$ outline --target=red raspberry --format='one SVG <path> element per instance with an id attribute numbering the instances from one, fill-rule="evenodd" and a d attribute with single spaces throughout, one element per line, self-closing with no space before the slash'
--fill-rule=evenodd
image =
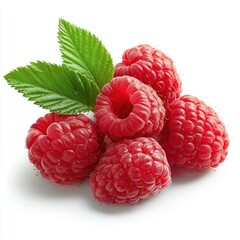
<path id="1" fill-rule="evenodd" d="M 161 99 L 157 95 L 155 91 L 150 87 L 144 84 L 135 78 L 127 76 L 113 78 L 112 81 L 104 86 L 101 93 L 97 96 L 95 110 L 95 115 L 99 129 L 105 134 L 107 134 L 110 138 L 119 140 L 119 139 L 139 137 L 142 136 L 148 136 L 152 137 L 158 135 L 163 127 L 165 112 Z"/>
<path id="2" fill-rule="evenodd" d="M 114 76 L 120 76 L 127 75 L 135 77 L 146 84 L 150 85 L 157 93 L 160 97 L 164 103 L 165 108 L 167 109 L 170 102 L 179 97 L 182 90 L 181 87 L 181 82 L 171 59 L 167 56 L 161 51 L 154 48 L 148 45 L 139 45 L 129 49 L 124 52 L 122 58 L 122 62 L 118 63 L 115 67 Z"/>
<path id="3" fill-rule="evenodd" d="M 171 180 L 169 164 L 168 164 L 165 153 L 160 145 L 152 138 L 139 137 L 141 138 L 131 139 L 116 143 L 108 148 L 106 152 L 101 156 L 99 163 L 90 176 L 90 184 L 95 198 L 102 203 L 110 203 L 131 204 L 136 203 L 143 199 L 145 199 L 157 193 L 162 189 L 165 188 L 171 184 Z"/>
<path id="4" fill-rule="evenodd" d="M 186 95 L 173 101 L 169 106 L 170 118 L 167 126 L 161 134 L 166 134 L 162 138 L 168 140 L 162 145 L 165 151 L 170 165 L 181 166 L 185 168 L 197 169 L 201 169 L 213 167 L 217 167 L 220 163 L 224 161 L 227 155 L 227 151 L 229 143 L 229 140 L 227 132 L 223 123 L 219 118 L 216 112 L 202 101 L 192 96 Z"/>
<path id="5" fill-rule="evenodd" d="M 33 124 L 29 130 L 26 141 L 26 145 L 29 150 L 29 160 L 39 169 L 42 176 L 60 184 L 69 184 L 77 182 L 82 182 L 90 173 L 94 168 L 100 156 L 97 131 L 96 124 L 83 114 L 75 115 L 61 115 L 54 113 L 49 113 L 40 118 Z"/>

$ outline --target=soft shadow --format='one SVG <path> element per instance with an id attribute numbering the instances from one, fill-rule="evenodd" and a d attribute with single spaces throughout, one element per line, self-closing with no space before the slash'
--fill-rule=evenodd
<path id="1" fill-rule="evenodd" d="M 22 195 L 31 197 L 33 199 L 58 199 L 62 200 L 68 198 L 76 198 L 76 201 L 79 201 L 79 204 L 83 204 L 86 208 L 90 208 L 91 210 L 106 214 L 111 214 L 122 213 L 131 211 L 137 208 L 141 204 L 129 205 L 114 205 L 116 204 L 109 205 L 101 204 L 96 199 L 95 201 L 90 187 L 89 178 L 85 179 L 83 183 L 79 184 L 69 185 L 63 185 L 57 184 L 49 180 L 42 177 L 38 170 L 34 169 L 34 167 L 30 164 L 23 164 L 18 167 L 18 171 L 15 173 L 15 177 L 13 179 L 16 190 Z"/>
<path id="2" fill-rule="evenodd" d="M 23 195 L 27 195 L 34 198 L 47 199 L 54 199 L 75 198 L 80 200 L 79 203 L 84 205 L 94 211 L 104 214 L 127 214 L 137 210 L 144 205 L 146 206 L 154 204 L 154 202 L 163 201 L 167 195 L 168 190 L 163 190 L 158 194 L 140 202 L 140 203 L 129 205 L 123 204 L 102 204 L 96 200 L 95 201 L 90 187 L 89 178 L 86 179 L 82 184 L 66 185 L 60 185 L 43 178 L 39 173 L 31 164 L 26 163 L 21 165 L 15 175 L 14 180 L 14 185 L 16 186 L 16 190 Z M 215 172 L 215 169 L 201 170 L 192 170 L 177 168 L 172 168 L 172 185 L 171 187 L 183 184 L 191 183 L 205 177 L 210 174 Z"/>
<path id="3" fill-rule="evenodd" d="M 165 194 L 161 192 L 145 200 L 140 201 L 139 203 L 130 205 L 124 204 L 103 204 L 94 199 L 89 183 L 90 179 L 88 177 L 82 184 L 67 185 L 63 185 L 57 184 L 47 179 L 43 178 L 37 170 L 30 164 L 26 163 L 19 166 L 14 178 L 13 179 L 16 189 L 21 195 L 28 196 L 32 198 L 43 199 L 51 199 L 55 200 L 58 199 L 62 200 L 68 198 L 75 198 L 79 203 L 84 205 L 91 210 L 96 211 L 102 214 L 127 214 L 132 212 L 140 208 L 144 205 L 147 206 L 155 201 L 162 201 L 158 198 L 164 198 Z"/>
<path id="4" fill-rule="evenodd" d="M 172 183 L 173 185 L 178 184 L 183 184 L 190 183 L 206 176 L 214 172 L 216 170 L 212 169 L 195 170 L 189 169 L 184 169 L 175 167 L 171 169 Z"/>
<path id="5" fill-rule="evenodd" d="M 27 194 L 31 196 L 31 197 L 42 198 L 66 198 L 70 196 L 79 196 L 79 186 L 82 184 L 66 185 L 62 185 L 54 183 L 47 179 L 43 178 L 37 170 L 35 170 L 31 164 L 29 164 L 30 166 L 25 165 L 21 167 L 18 171 L 16 175 L 15 181 L 15 185 L 18 191 L 25 195 Z"/>
<path id="6" fill-rule="evenodd" d="M 89 206 L 95 211 L 97 211 L 101 213 L 108 214 L 125 214 L 133 211 L 137 209 L 141 204 L 141 203 L 130 205 L 122 204 L 124 205 L 118 204 L 103 204 L 97 201 L 92 199 L 93 200 L 89 201 Z"/>

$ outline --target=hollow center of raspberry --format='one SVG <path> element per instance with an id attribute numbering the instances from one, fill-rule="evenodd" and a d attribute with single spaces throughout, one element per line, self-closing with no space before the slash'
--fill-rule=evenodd
<path id="1" fill-rule="evenodd" d="M 114 102 L 113 107 L 113 111 L 116 116 L 121 119 L 127 118 L 132 111 L 133 107 L 133 106 L 129 100 L 125 100 L 121 99 L 121 101 L 118 101 Z"/>

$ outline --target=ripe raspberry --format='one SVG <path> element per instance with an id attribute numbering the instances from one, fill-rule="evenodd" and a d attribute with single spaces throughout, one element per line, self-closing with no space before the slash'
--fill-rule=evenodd
<path id="1" fill-rule="evenodd" d="M 139 45 L 129 49 L 124 52 L 122 58 L 122 62 L 116 64 L 114 72 L 114 76 L 120 76 L 127 75 L 135 77 L 146 84 L 150 85 L 157 93 L 160 97 L 164 103 L 165 108 L 167 109 L 170 102 L 179 97 L 182 90 L 181 87 L 181 82 L 171 59 L 167 56 L 161 51 L 154 48 L 148 45 Z"/>
<path id="2" fill-rule="evenodd" d="M 169 106 L 170 118 L 167 126 L 161 134 L 164 134 L 163 139 L 167 138 L 167 142 L 162 145 L 166 153 L 170 165 L 181 166 L 185 168 L 197 169 L 201 169 L 213 167 L 217 167 L 220 163 L 224 161 L 227 155 L 227 151 L 229 143 L 229 140 L 227 132 L 223 123 L 219 118 L 216 112 L 202 101 L 192 96 L 186 95 L 173 101 Z"/>
<path id="3" fill-rule="evenodd" d="M 105 134 L 106 134 L 111 138 L 117 140 L 127 138 L 131 138 L 143 136 L 148 136 L 152 137 L 158 135 L 163 127 L 165 112 L 161 99 L 159 98 L 154 90 L 133 77 L 125 76 L 114 78 L 112 81 L 104 86 L 101 93 L 97 96 L 95 110 L 95 115 L 99 129 Z"/>
<path id="4" fill-rule="evenodd" d="M 90 184 L 95 198 L 102 203 L 110 203 L 131 204 L 136 203 L 143 199 L 145 199 L 157 193 L 162 189 L 165 188 L 171 184 L 170 168 L 166 158 L 165 153 L 160 145 L 152 138 L 139 137 L 141 138 L 131 139 L 116 143 L 108 148 L 106 152 L 102 156 L 95 170 L 90 174 Z"/>
<path id="5" fill-rule="evenodd" d="M 90 173 L 94 168 L 100 156 L 96 124 L 83 114 L 75 115 L 61 115 L 54 113 L 49 113 L 38 119 L 31 127 L 29 130 L 26 141 L 26 145 L 29 150 L 29 160 L 39 169 L 42 176 L 60 184 L 70 184 L 76 182 L 82 182 Z"/>

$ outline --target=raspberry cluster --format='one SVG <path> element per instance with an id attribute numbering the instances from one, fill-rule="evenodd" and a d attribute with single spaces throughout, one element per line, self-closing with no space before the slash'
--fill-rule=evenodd
<path id="1" fill-rule="evenodd" d="M 94 113 L 95 117 L 95 122 L 83 114 L 69 115 L 60 115 L 56 113 L 49 113 L 39 119 L 31 127 L 28 133 L 26 142 L 30 160 L 40 172 L 42 176 L 60 184 L 69 184 L 83 181 L 86 177 L 90 176 L 90 184 L 94 198 L 103 203 L 133 204 L 154 195 L 171 184 L 171 168 L 176 167 L 195 169 L 203 169 L 216 167 L 226 159 L 229 142 L 228 135 L 224 124 L 219 118 L 218 114 L 208 105 L 196 97 L 188 95 L 181 96 L 182 84 L 172 60 L 162 52 L 148 45 L 140 45 L 127 50 L 123 53 L 122 62 L 116 64 L 113 79 L 103 87 L 101 93 L 97 96 Z"/>

